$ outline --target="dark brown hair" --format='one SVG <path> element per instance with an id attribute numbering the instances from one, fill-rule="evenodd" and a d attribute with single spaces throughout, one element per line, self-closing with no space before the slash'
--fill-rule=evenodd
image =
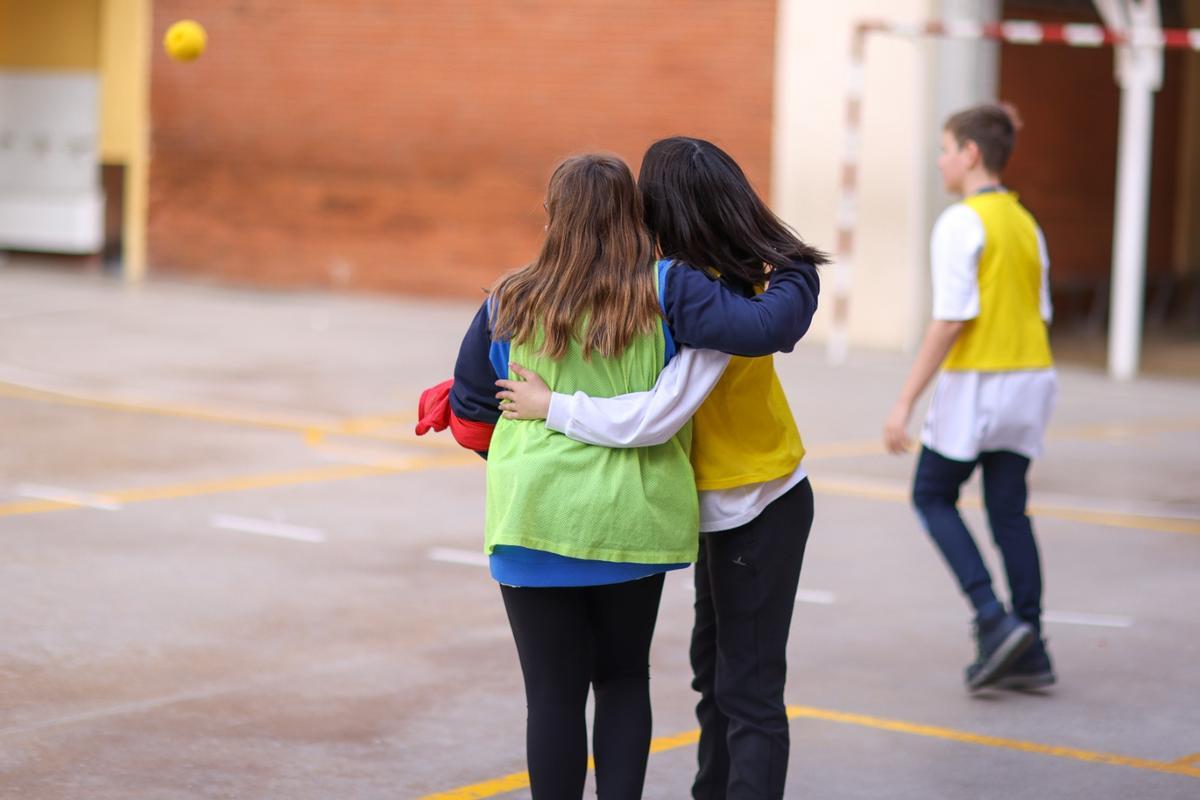
<path id="1" fill-rule="evenodd" d="M 536 260 L 502 279 L 493 291 L 492 336 L 518 343 L 530 342 L 540 331 L 544 336 L 539 352 L 554 359 L 564 357 L 573 338 L 580 339 L 585 360 L 595 351 L 606 357 L 620 356 L 636 335 L 649 333 L 661 319 L 655 286 L 652 244 L 643 224 L 642 200 L 628 165 L 615 155 L 593 154 L 570 157 L 555 168 L 545 197 L 548 220 L 544 244 Z"/>
<path id="2" fill-rule="evenodd" d="M 724 275 L 751 284 L 761 284 L 768 278 L 768 267 L 783 267 L 798 260 L 816 266 L 829 262 L 826 254 L 807 244 L 766 206 L 734 159 L 710 141 L 688 137 L 672 137 L 654 142 L 644 156 L 638 180 L 646 210 L 646 221 L 663 256 L 701 268 L 714 268 Z"/>
<path id="3" fill-rule="evenodd" d="M 1015 107 L 1009 104 L 984 104 L 957 112 L 946 121 L 945 130 L 954 136 L 960 148 L 968 141 L 974 142 L 980 151 L 984 166 L 990 173 L 999 174 L 1005 168 L 1014 149 L 1016 136 L 1022 125 Z"/>

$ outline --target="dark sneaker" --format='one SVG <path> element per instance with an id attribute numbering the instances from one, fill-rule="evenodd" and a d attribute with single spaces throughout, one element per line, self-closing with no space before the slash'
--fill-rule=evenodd
<path id="1" fill-rule="evenodd" d="M 1009 668 L 1030 646 L 1036 638 L 1032 627 L 1009 613 L 990 621 L 976 623 L 975 634 L 978 652 L 976 661 L 966 668 L 966 683 L 971 692 L 983 688 L 991 684 Z"/>
<path id="2" fill-rule="evenodd" d="M 1007 671 L 994 681 L 995 688 L 1015 690 L 1035 690 L 1048 687 L 1056 683 L 1056 677 L 1043 640 L 1037 639 L 1023 654 L 1014 661 Z"/>

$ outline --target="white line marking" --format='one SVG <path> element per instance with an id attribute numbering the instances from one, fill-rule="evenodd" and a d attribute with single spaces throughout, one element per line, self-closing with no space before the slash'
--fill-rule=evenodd
<path id="1" fill-rule="evenodd" d="M 487 567 L 489 563 L 488 556 L 481 552 L 438 547 L 431 549 L 427 555 L 430 560 L 480 567 Z"/>
<path id="2" fill-rule="evenodd" d="M 822 605 L 831 605 L 835 603 L 835 596 L 833 592 L 821 590 L 814 590 L 798 589 L 796 593 L 796 602 L 801 603 L 799 602 Z"/>
<path id="3" fill-rule="evenodd" d="M 327 675 L 386 664 L 394 665 L 394 656 L 389 654 L 386 659 L 376 656 L 363 656 L 330 663 L 307 669 L 271 674 L 246 681 L 210 686 L 147 699 L 85 710 L 46 719 L 26 721 L 20 724 L 0 729 L 0 738 L 17 735 L 26 735 L 32 732 L 57 727 L 90 722 L 116 716 L 133 715 L 181 703 L 206 700 L 224 695 L 248 692 L 264 686 L 275 687 L 285 682 L 317 675 Z"/>
<path id="4" fill-rule="evenodd" d="M 1043 615 L 1043 621 L 1061 624 L 1068 624 L 1097 627 L 1122 628 L 1129 628 L 1133 626 L 1134 618 L 1125 616 L 1089 614 L 1084 613 L 1047 611 Z"/>
<path id="5" fill-rule="evenodd" d="M 225 514 L 216 514 L 211 517 L 210 524 L 215 528 L 313 543 L 321 543 L 326 541 L 324 534 L 318 529 Z"/>
<path id="6" fill-rule="evenodd" d="M 17 495 L 28 498 L 65 503 L 77 506 L 109 511 L 118 511 L 122 509 L 122 504 L 118 501 L 105 495 L 83 492 L 64 488 L 33 484 L 20 484 L 16 490 Z"/>

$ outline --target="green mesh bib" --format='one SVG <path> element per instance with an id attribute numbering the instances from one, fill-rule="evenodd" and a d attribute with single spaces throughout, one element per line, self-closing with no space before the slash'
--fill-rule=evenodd
<path id="1" fill-rule="evenodd" d="M 547 429 L 543 420 L 511 420 L 501 417 L 495 428 L 487 457 L 486 552 L 490 554 L 496 545 L 520 546 L 580 559 L 657 564 L 692 562 L 697 557 L 699 520 L 694 475 L 689 461 L 691 422 L 664 444 L 650 447 L 619 449 L 587 445 Z M 510 360 L 537 372 L 555 392 L 607 397 L 652 389 L 664 365 L 665 339 L 660 325 L 654 333 L 635 337 L 626 351 L 616 358 L 604 358 L 595 353 L 585 363 L 579 343 L 573 341 L 565 357 L 557 361 L 537 354 L 542 338 L 512 347 Z"/>

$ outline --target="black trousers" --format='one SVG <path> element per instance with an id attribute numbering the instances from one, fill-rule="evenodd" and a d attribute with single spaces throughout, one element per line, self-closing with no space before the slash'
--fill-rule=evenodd
<path id="1" fill-rule="evenodd" d="M 588 750 L 585 706 L 590 686 L 595 692 L 594 747 L 597 795 L 605 800 L 634 800 L 641 797 L 648 757 L 652 726 L 649 690 L 649 652 L 664 582 L 663 573 L 649 578 L 604 586 L 552 588 L 500 587 L 518 652 L 525 685 L 528 713 L 525 739 L 533 800 L 571 800 L 582 797 L 587 769 Z"/>
<path id="2" fill-rule="evenodd" d="M 736 529 L 703 534 L 696 570 L 695 621 L 691 646 L 693 688 L 701 694 L 696 710 L 701 730 L 698 755 L 699 768 L 692 790 L 695 800 L 783 798 L 789 750 L 789 736 L 784 694 L 786 675 L 786 648 L 800 571 L 814 513 L 811 483 L 806 479 L 769 505 L 756 519 Z"/>

